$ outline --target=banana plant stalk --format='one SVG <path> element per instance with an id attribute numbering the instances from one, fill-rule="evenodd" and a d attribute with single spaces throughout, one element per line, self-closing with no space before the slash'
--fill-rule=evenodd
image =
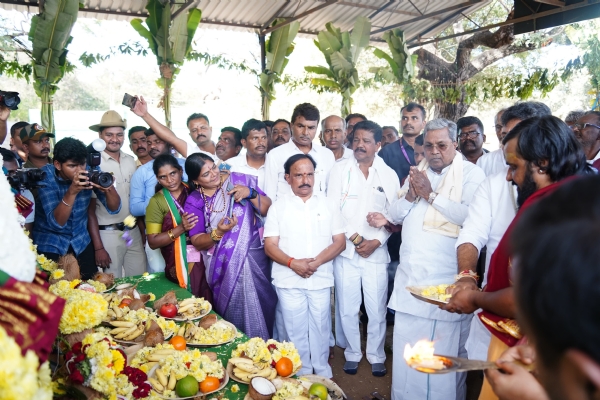
<path id="1" fill-rule="evenodd" d="M 160 78 L 155 82 L 164 91 L 159 106 L 164 109 L 166 126 L 171 127 L 171 91 L 172 85 L 186 58 L 192 49 L 192 40 L 200 22 L 202 13 L 199 9 L 194 8 L 187 13 L 181 12 L 171 21 L 171 9 L 169 3 L 164 4 L 158 0 L 149 0 L 146 7 L 148 14 L 145 22 L 138 18 L 132 20 L 131 25 L 141 36 L 147 40 L 150 49 L 156 57 L 160 72 Z"/>
<path id="2" fill-rule="evenodd" d="M 340 93 L 342 97 L 341 112 L 342 116 L 350 115 L 353 100 L 352 95 L 358 88 L 360 84 L 356 65 L 361 52 L 369 45 L 370 38 L 371 22 L 367 17 L 357 17 L 352 33 L 346 31 L 342 32 L 339 28 L 334 27 L 331 22 L 326 24 L 326 30 L 319 33 L 315 44 L 325 57 L 328 67 L 320 66 L 308 66 L 304 68 L 307 72 L 323 76 L 323 78 L 312 78 L 311 83 L 322 90 Z"/>
<path id="3" fill-rule="evenodd" d="M 262 112 L 263 120 L 268 120 L 270 116 L 270 106 L 275 97 L 275 83 L 280 82 L 284 70 L 289 60 L 289 55 L 294 51 L 294 46 L 293 42 L 300 26 L 299 21 L 295 21 L 271 33 L 269 39 L 265 42 L 266 58 L 265 70 L 259 75 L 259 89 L 261 93 L 262 101 Z M 279 19 L 273 22 L 273 27 L 286 20 L 285 19 Z"/>
<path id="4" fill-rule="evenodd" d="M 33 66 L 34 90 L 41 100 L 41 123 L 50 133 L 55 131 L 53 112 L 53 96 L 59 88 L 57 85 L 64 76 L 69 66 L 67 59 L 67 46 L 72 41 L 71 32 L 77 18 L 79 7 L 79 0 L 46 0 L 43 10 L 40 14 L 33 16 L 29 33 L 29 39 L 32 43 L 32 51 L 31 55 Z"/>

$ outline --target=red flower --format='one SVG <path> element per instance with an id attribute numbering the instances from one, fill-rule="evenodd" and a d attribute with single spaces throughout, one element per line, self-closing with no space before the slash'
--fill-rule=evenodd
<path id="1" fill-rule="evenodd" d="M 74 353 L 72 351 L 68 351 L 65 355 L 65 360 L 68 361 L 72 359 L 73 357 L 74 359 Z"/>
<path id="2" fill-rule="evenodd" d="M 85 354 L 81 353 L 79 354 L 75 357 L 74 362 L 77 363 L 84 361 L 86 357 Z"/>
<path id="3" fill-rule="evenodd" d="M 185 364 L 188 369 L 190 368 L 191 364 L 190 362 L 186 362 Z"/>
<path id="4" fill-rule="evenodd" d="M 276 362 L 273 360 L 271 364 L 271 367 L 275 368 L 276 366 Z"/>
<path id="5" fill-rule="evenodd" d="M 71 350 L 76 353 L 77 353 L 81 352 L 82 348 L 82 342 L 78 342 L 74 344 Z"/>
<path id="6" fill-rule="evenodd" d="M 84 380 L 84 378 L 80 371 L 79 370 L 75 368 L 71 374 L 69 375 L 69 379 L 74 383 L 83 384 Z"/>
<path id="7" fill-rule="evenodd" d="M 269 346 L 268 344 L 268 349 L 269 351 L 273 351 L 277 349 L 277 346 L 274 344 L 270 344 Z"/>
<path id="8" fill-rule="evenodd" d="M 150 395 L 151 386 L 147 383 L 143 383 L 137 387 L 132 393 L 134 398 L 137 399 L 144 398 Z"/>

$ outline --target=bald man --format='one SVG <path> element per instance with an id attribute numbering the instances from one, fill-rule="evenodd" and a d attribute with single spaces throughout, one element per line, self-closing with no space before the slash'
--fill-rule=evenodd
<path id="1" fill-rule="evenodd" d="M 346 137 L 346 121 L 339 116 L 331 115 L 321 121 L 321 138 L 327 148 L 331 150 L 334 154 L 336 162 L 339 162 L 349 158 L 352 158 L 353 154 L 352 150 L 344 146 L 344 144 Z"/>

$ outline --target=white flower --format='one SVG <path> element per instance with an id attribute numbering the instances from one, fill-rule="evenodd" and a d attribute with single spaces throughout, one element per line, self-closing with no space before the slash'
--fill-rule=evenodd
<path id="1" fill-rule="evenodd" d="M 234 243 L 232 239 L 228 239 L 224 245 L 224 248 L 229 249 L 234 247 Z"/>

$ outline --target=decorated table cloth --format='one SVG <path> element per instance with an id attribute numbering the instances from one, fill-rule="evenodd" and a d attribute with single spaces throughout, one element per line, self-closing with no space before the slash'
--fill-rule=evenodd
<path id="1" fill-rule="evenodd" d="M 191 297 L 191 293 L 175 284 L 166 278 L 164 273 L 154 273 L 156 274 L 140 275 L 117 279 L 115 284 L 128 283 L 137 284 L 137 290 L 141 293 L 147 294 L 152 293 L 159 299 L 168 291 L 173 290 L 179 300 Z M 208 399 L 235 400 L 244 398 L 248 391 L 248 386 L 234 381 L 230 378 L 229 383 L 221 391 L 207 395 Z M 232 342 L 227 344 L 211 347 L 198 347 L 202 351 L 208 351 L 215 352 L 225 368 L 227 367 L 227 362 L 231 357 L 232 351 L 236 349 L 238 345 L 250 339 L 242 332 L 238 330 L 239 334 L 237 338 Z M 239 390 L 236 394 L 232 390 L 233 385 L 239 386 Z M 147 306 L 152 307 L 152 302 L 148 302 Z"/>

